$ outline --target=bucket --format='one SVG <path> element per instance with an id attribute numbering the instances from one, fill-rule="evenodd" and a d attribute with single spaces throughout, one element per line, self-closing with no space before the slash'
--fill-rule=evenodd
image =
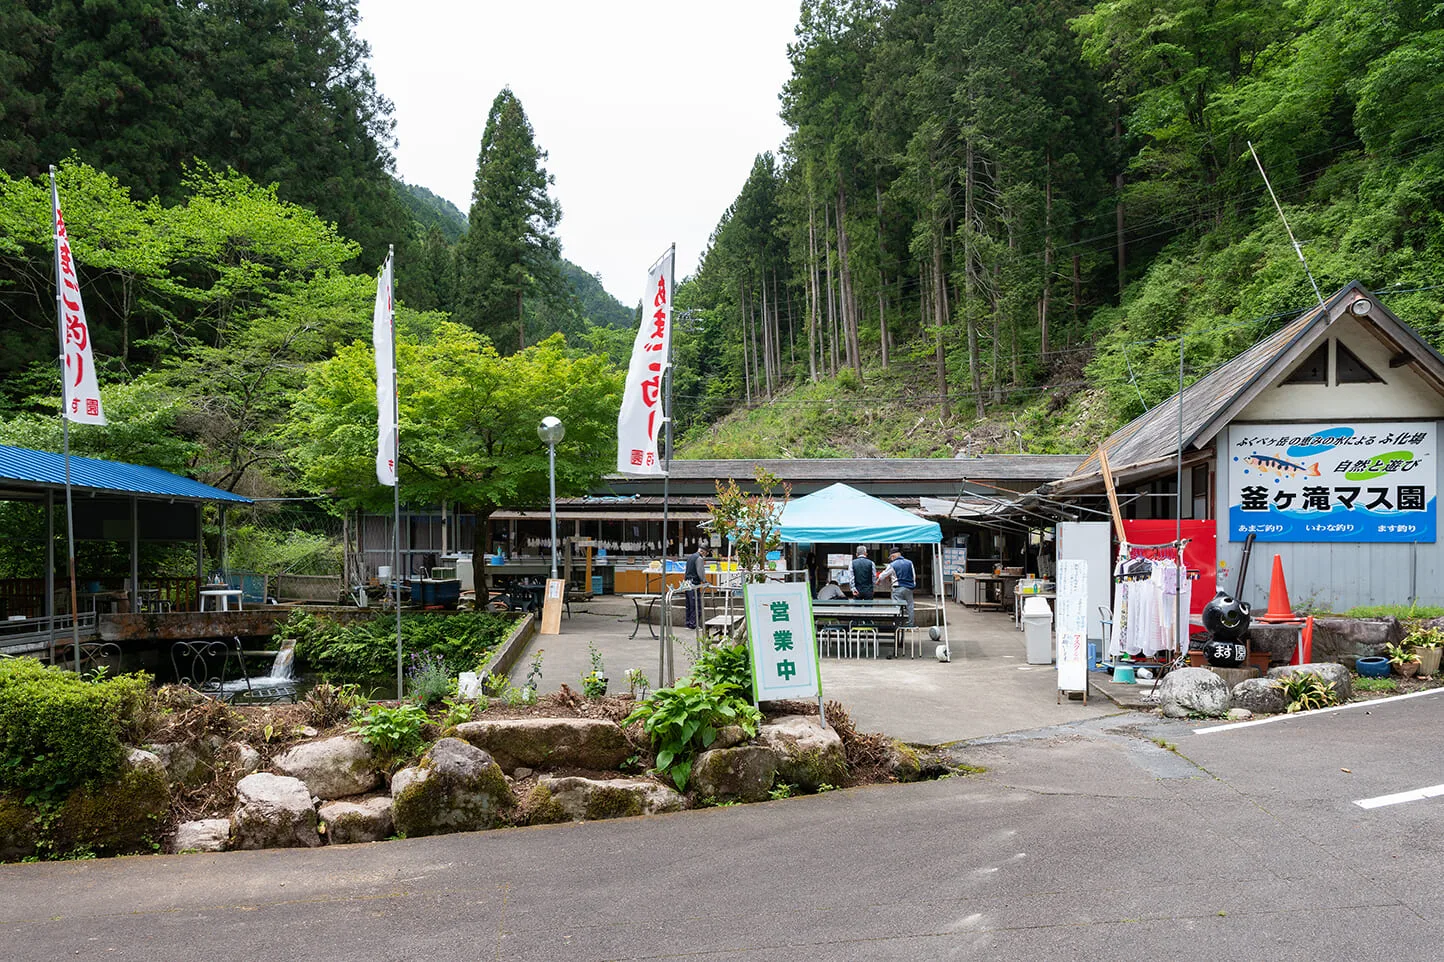
<path id="1" fill-rule="evenodd" d="M 1356 660 L 1355 669 L 1360 676 L 1382 678 L 1388 677 L 1390 673 L 1390 664 L 1387 658 L 1381 657 L 1361 657 Z"/>
<path id="2" fill-rule="evenodd" d="M 603 584 L 603 575 L 593 575 L 591 583 L 591 593 L 594 595 L 601 595 L 604 593 Z"/>
<path id="3" fill-rule="evenodd" d="M 1115 683 L 1128 684 L 1136 684 L 1135 674 L 1135 670 L 1134 666 L 1116 665 L 1113 674 L 1113 680 Z"/>

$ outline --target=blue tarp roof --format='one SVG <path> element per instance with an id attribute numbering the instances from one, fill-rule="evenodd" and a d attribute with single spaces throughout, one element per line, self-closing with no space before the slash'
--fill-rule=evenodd
<path id="1" fill-rule="evenodd" d="M 70 458 L 71 487 L 92 491 L 194 501 L 215 501 L 250 504 L 250 499 L 157 468 L 76 456 Z M 36 488 L 63 487 L 65 482 L 65 457 L 60 454 L 0 445 L 0 485 L 32 486 Z"/>
<path id="2" fill-rule="evenodd" d="M 794 543 L 893 543 L 904 544 L 937 543 L 941 541 L 941 529 L 937 523 L 920 518 L 900 508 L 840 482 L 812 494 L 789 502 L 783 510 L 781 517 L 782 541 Z"/>

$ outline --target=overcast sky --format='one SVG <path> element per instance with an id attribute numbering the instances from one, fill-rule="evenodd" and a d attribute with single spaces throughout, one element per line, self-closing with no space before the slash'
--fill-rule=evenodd
<path id="1" fill-rule="evenodd" d="M 648 267 L 674 241 L 678 248 L 677 278 L 692 274 L 713 227 L 741 188 L 757 153 L 778 149 L 787 131 L 778 116 L 778 95 L 789 74 L 786 54 L 799 8 L 794 0 L 361 0 L 360 36 L 370 43 L 378 88 L 395 104 L 397 173 L 409 183 L 426 187 L 468 211 L 480 142 L 491 101 L 507 85 L 522 102 L 555 182 L 552 195 L 563 207 L 558 233 L 565 258 L 600 276 L 607 290 L 630 307 L 640 298 Z"/>

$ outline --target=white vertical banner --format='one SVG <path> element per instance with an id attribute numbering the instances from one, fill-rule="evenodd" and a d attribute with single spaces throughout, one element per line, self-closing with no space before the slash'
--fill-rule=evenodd
<path id="1" fill-rule="evenodd" d="M 771 582 L 763 584 L 746 584 L 744 588 L 746 620 L 751 650 L 755 700 L 760 701 L 821 697 L 822 691 L 818 664 L 810 593 L 806 582 Z"/>
<path id="2" fill-rule="evenodd" d="M 102 425 L 107 423 L 103 414 L 93 359 L 90 336 L 66 226 L 62 214 L 52 167 L 51 174 L 53 227 L 56 252 L 59 334 L 64 360 L 62 383 L 62 408 L 64 417 L 73 422 Z"/>
<path id="3" fill-rule="evenodd" d="M 618 420 L 618 447 L 617 470 L 624 475 L 662 476 L 664 472 L 658 448 L 658 439 L 666 414 L 662 408 L 663 377 L 668 360 L 672 325 L 672 285 L 674 252 L 671 248 L 650 270 L 643 300 L 643 318 L 635 339 Z"/>
<path id="4" fill-rule="evenodd" d="M 1079 560 L 1058 559 L 1056 569 L 1057 690 L 1071 692 L 1087 690 L 1088 562 Z"/>
<path id="5" fill-rule="evenodd" d="M 388 254 L 379 277 L 373 317 L 373 342 L 376 365 L 376 392 L 378 415 L 378 442 L 376 460 L 376 472 L 379 483 L 389 486 L 396 486 L 397 412 L 397 396 L 394 342 L 394 306 L 392 294 L 393 274 L 392 256 Z"/>

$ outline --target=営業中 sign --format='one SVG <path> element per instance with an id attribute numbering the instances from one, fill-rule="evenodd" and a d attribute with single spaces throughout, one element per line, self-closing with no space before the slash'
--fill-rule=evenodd
<path id="1" fill-rule="evenodd" d="M 755 701 L 821 697 L 821 685 L 817 661 L 810 593 L 805 582 L 774 582 L 763 584 L 747 584 L 744 590 L 745 608 L 753 671 Z"/>

